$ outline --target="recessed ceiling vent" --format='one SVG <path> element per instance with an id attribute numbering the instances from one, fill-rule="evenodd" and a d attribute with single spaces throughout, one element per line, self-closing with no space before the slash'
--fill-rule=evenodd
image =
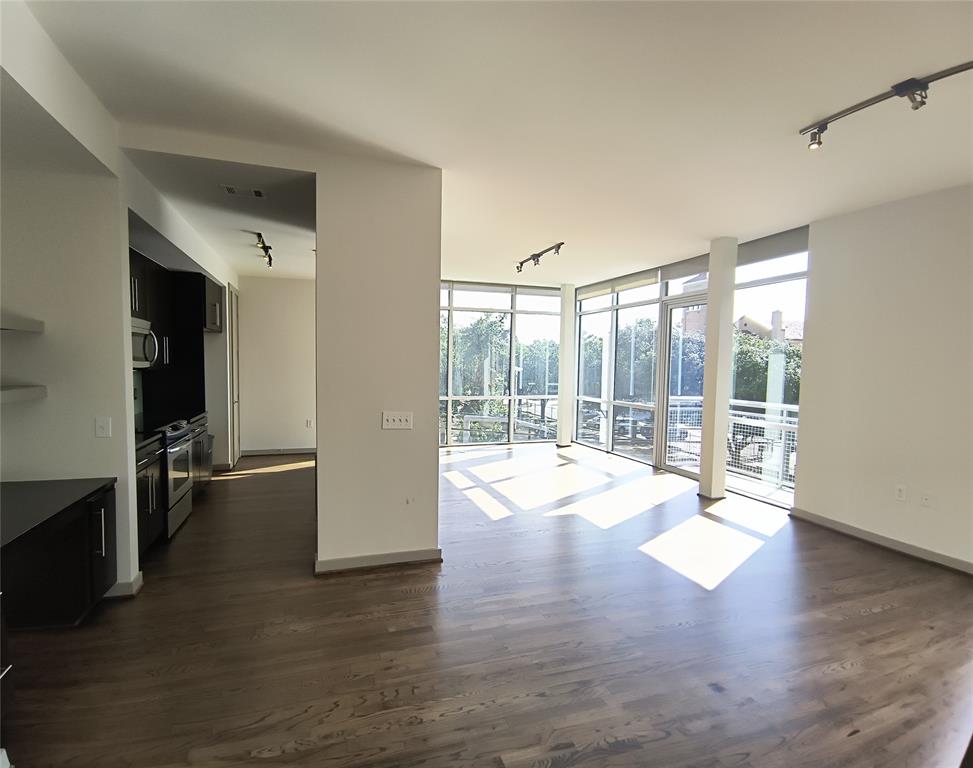
<path id="1" fill-rule="evenodd" d="M 225 184 L 220 184 L 221 187 L 227 195 L 234 196 L 254 197 L 252 198 L 262 199 L 266 198 L 266 194 L 263 190 L 254 188 L 252 189 L 241 188 L 233 185 Z"/>

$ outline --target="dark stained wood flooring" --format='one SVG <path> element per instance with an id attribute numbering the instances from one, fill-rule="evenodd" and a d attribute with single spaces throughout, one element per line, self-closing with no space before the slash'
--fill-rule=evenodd
<path id="1" fill-rule="evenodd" d="M 314 578 L 314 471 L 307 456 L 249 458 L 214 483 L 176 540 L 147 557 L 144 589 L 136 599 L 106 602 L 82 628 L 11 635 L 17 685 L 15 704 L 6 717 L 10 757 L 19 768 L 221 767 L 243 765 L 530 768 L 624 766 L 662 768 L 893 766 L 923 768 L 956 768 L 973 726 L 973 579 L 795 520 L 761 541 L 759 549 L 711 591 L 637 548 L 696 515 L 716 522 L 690 488 L 636 515 L 592 519 L 544 513 L 651 475 L 650 469 L 606 476 L 605 484 L 546 502 L 544 495 L 570 490 L 577 477 L 503 486 L 501 461 L 515 457 L 597 468 L 603 454 L 577 449 L 562 457 L 548 445 L 445 456 L 444 471 L 459 472 L 441 481 L 441 539 L 445 563 Z M 466 495 L 471 489 L 513 513 L 492 519 Z"/>

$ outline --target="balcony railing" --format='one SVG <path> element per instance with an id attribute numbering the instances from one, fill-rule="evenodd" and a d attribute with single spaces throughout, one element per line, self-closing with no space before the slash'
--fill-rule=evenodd
<path id="1" fill-rule="evenodd" d="M 792 491 L 794 487 L 798 432 L 799 406 L 754 401 L 730 400 L 727 446 L 727 472 L 757 481 L 775 488 Z M 670 397 L 668 417 L 667 461 L 670 465 L 695 470 L 699 470 L 702 427 L 702 397 L 694 396 Z"/>
<path id="2" fill-rule="evenodd" d="M 744 477 L 758 480 L 775 488 L 793 491 L 796 467 L 799 407 L 794 405 L 751 401 L 731 400 L 730 407 L 727 448 L 728 452 L 727 471 Z"/>

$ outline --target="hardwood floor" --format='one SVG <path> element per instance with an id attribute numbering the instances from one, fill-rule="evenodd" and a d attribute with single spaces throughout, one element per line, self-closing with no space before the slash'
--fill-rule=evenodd
<path id="1" fill-rule="evenodd" d="M 350 768 L 406 766 L 508 768 L 631 766 L 659 768 L 893 766 L 956 768 L 973 726 L 973 579 L 801 522 L 778 518 L 774 509 L 755 504 L 704 505 L 683 479 L 576 446 L 563 453 L 546 445 L 442 453 L 441 538 L 445 563 L 314 578 L 314 470 L 308 457 L 251 458 L 215 481 L 178 537 L 144 562 L 145 587 L 136 599 L 107 602 L 78 630 L 11 635 L 17 687 L 13 711 L 6 712 L 11 760 L 20 768 L 47 766 L 172 768 L 291 764 Z"/>

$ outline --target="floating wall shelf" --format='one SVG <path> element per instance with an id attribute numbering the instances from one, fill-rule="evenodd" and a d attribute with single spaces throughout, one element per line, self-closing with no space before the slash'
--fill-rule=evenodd
<path id="1" fill-rule="evenodd" d="M 44 321 L 27 318 L 5 310 L 0 313 L 0 328 L 4 331 L 13 331 L 31 333 L 44 333 Z"/>
<path id="2" fill-rule="evenodd" d="M 3 385 L 0 388 L 0 402 L 4 404 L 44 399 L 47 395 L 47 387 L 43 385 Z"/>

